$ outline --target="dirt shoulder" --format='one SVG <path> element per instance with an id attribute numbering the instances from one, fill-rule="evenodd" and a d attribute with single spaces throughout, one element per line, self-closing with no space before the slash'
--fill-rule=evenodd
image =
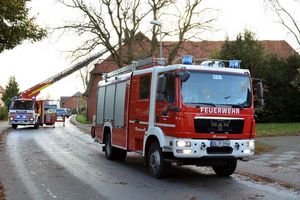
<path id="1" fill-rule="evenodd" d="M 0 200 L 5 200 L 5 193 L 4 193 L 4 190 L 3 188 L 2 185 L 0 185 Z M 0 183 L 1 184 L 1 183 Z"/>
<path id="2" fill-rule="evenodd" d="M 6 122 L 0 122 L 0 153 L 4 150 L 5 140 L 6 136 L 8 132 L 5 127 L 1 126 Z M 5 200 L 6 198 L 5 199 L 5 194 L 4 189 L 0 181 L 0 200 Z"/>

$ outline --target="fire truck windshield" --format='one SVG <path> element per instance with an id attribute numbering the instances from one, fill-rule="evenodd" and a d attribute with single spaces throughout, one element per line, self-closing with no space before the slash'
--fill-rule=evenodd
<path id="1" fill-rule="evenodd" d="M 251 92 L 250 79 L 248 75 L 240 75 L 226 73 L 214 72 L 202 72 L 190 71 L 190 78 L 186 82 L 182 82 L 181 91 L 182 89 L 182 97 L 183 103 L 187 104 L 198 105 L 203 105 L 212 106 L 223 105 L 242 108 L 251 106 Z"/>
<path id="2" fill-rule="evenodd" d="M 10 109 L 15 110 L 33 110 L 34 108 L 34 101 L 28 100 L 13 100 L 11 103 Z"/>

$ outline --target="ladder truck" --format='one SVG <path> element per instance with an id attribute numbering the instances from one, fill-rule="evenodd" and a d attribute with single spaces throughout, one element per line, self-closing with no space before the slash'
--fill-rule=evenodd
<path id="1" fill-rule="evenodd" d="M 164 177 L 173 163 L 179 165 L 211 166 L 218 176 L 229 176 L 234 173 L 238 160 L 247 160 L 254 155 L 255 141 L 254 96 L 253 83 L 249 70 L 240 68 L 240 61 L 236 60 L 227 61 L 223 60 L 196 60 L 191 56 L 184 56 L 181 63 L 164 66 L 159 66 L 156 59 L 149 58 L 128 66 L 106 74 L 98 84 L 97 107 L 95 118 L 91 131 L 91 136 L 96 141 L 103 144 L 103 150 L 107 158 L 111 160 L 121 160 L 126 158 L 127 152 L 136 152 L 142 155 L 152 176 L 157 178 Z M 256 98 L 259 106 L 263 106 L 263 87 L 260 80 L 256 85 Z"/>
<path id="2" fill-rule="evenodd" d="M 86 66 L 95 59 L 100 57 L 109 50 L 105 49 L 81 61 L 57 74 L 34 86 L 28 89 L 23 92 L 17 97 L 12 98 L 10 106 L 8 115 L 9 125 L 11 125 L 14 130 L 20 125 L 25 125 L 25 126 L 29 125 L 33 126 L 38 129 L 42 125 L 54 125 L 57 120 L 56 113 L 52 112 L 48 112 L 52 109 L 48 110 L 49 106 L 49 100 L 37 100 L 36 98 L 40 93 L 40 91 L 58 81 L 65 77 Z"/>

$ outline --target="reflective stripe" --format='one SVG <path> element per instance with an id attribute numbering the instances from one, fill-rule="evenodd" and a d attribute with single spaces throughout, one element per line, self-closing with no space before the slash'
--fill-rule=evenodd
<path id="1" fill-rule="evenodd" d="M 155 125 L 165 127 L 169 127 L 174 128 L 177 126 L 174 124 L 169 124 L 159 123 L 155 123 Z"/>
<path id="2" fill-rule="evenodd" d="M 244 120 L 244 118 L 237 118 L 223 117 L 205 117 L 199 116 L 201 117 L 195 117 L 195 119 L 215 119 L 230 120 Z"/>
<path id="3" fill-rule="evenodd" d="M 174 124 L 170 124 L 160 123 L 156 123 L 153 125 L 165 127 L 175 128 L 177 126 Z M 148 122 L 141 121 L 137 124 L 148 125 Z M 137 123 L 133 120 L 129 120 L 129 123 Z"/>

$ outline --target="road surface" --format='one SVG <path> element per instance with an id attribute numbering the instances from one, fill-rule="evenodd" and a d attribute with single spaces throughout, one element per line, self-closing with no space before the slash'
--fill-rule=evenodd
<path id="1" fill-rule="evenodd" d="M 89 135 L 83 133 L 67 120 L 65 128 L 58 123 L 56 128 L 48 127 L 42 127 L 38 130 L 26 127 L 15 130 L 11 130 L 6 139 L 4 151 L 0 154 L 0 179 L 6 189 L 7 199 L 35 199 L 39 200 L 46 199 L 64 199 L 77 200 L 98 199 L 102 200 L 109 199 L 128 200 L 167 199 L 176 200 L 186 199 L 190 200 L 203 199 L 269 199 L 273 200 L 280 199 L 300 199 L 299 191 L 285 189 L 275 184 L 259 183 L 238 174 L 228 178 L 219 178 L 208 168 L 186 167 L 173 167 L 169 178 L 159 180 L 151 177 L 148 172 L 143 166 L 143 159 L 139 154 L 129 153 L 125 161 L 119 162 L 106 160 L 100 144 L 93 142 Z"/>

